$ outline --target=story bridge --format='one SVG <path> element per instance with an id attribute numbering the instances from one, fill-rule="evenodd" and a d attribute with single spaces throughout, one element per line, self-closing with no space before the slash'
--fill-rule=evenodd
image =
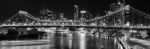
<path id="1" fill-rule="evenodd" d="M 36 17 L 35 17 L 27 12 L 25 11 L 20 11 L 18 12 L 13 16 L 7 20 L 3 22 L 0 26 L 1 27 L 91 27 L 106 28 L 118 28 L 122 29 L 120 28 L 133 29 L 149 29 L 150 27 L 150 15 L 140 11 L 135 8 L 131 7 L 130 5 L 126 5 L 120 4 L 120 5 L 117 9 L 112 11 L 108 11 L 108 13 L 106 15 L 97 17 L 93 19 L 83 20 L 53 20 L 45 19 L 47 20 L 42 20 Z"/>

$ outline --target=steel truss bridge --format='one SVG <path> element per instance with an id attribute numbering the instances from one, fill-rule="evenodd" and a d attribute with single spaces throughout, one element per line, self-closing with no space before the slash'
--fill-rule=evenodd
<path id="1" fill-rule="evenodd" d="M 38 27 L 38 26 L 42 27 L 47 26 L 45 27 L 50 26 L 61 26 L 59 27 L 63 26 L 78 27 L 95 27 L 110 28 L 144 28 L 148 29 L 150 28 L 149 24 L 150 26 L 150 15 L 140 11 L 135 8 L 134 8 L 129 5 L 125 5 L 113 11 L 109 11 L 106 15 L 97 17 L 93 19 L 83 20 L 52 20 L 46 19 L 48 20 L 42 20 L 36 17 L 35 17 L 27 12 L 25 11 L 20 11 L 18 12 L 13 16 L 0 25 L 0 27 L 30 27 L 34 26 Z"/>

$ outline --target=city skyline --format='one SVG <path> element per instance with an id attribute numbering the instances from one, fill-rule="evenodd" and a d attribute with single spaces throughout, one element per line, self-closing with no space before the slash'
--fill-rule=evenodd
<path id="1" fill-rule="evenodd" d="M 79 1 L 76 0 L 76 1 L 71 0 L 70 2 L 70 0 L 66 1 L 55 1 L 43 0 L 45 1 L 39 0 L 35 1 L 31 0 L 17 0 L 9 1 L 5 0 L 7 1 L 1 1 L 0 6 L 1 4 L 1 13 L 0 11 L 1 15 L 0 13 L 1 17 L 0 18 L 2 19 L 1 21 L 5 20 L 11 17 L 15 14 L 20 10 L 23 10 L 28 12 L 37 17 L 39 14 L 40 13 L 39 10 L 43 8 L 44 5 L 46 9 L 47 8 L 54 12 L 54 13 L 58 14 L 63 12 L 65 16 L 65 17 L 69 18 L 73 18 L 73 13 L 75 12 L 74 9 L 73 5 L 77 4 L 78 5 L 79 5 L 80 10 L 86 10 L 90 12 L 95 16 L 98 14 L 103 15 L 105 15 L 105 11 L 107 11 L 111 8 L 109 6 L 110 4 L 115 2 L 116 4 L 117 0 L 113 0 L 109 1 L 111 0 L 94 1 L 90 1 L 86 0 L 85 2 L 85 0 Z M 141 1 L 143 2 L 139 1 L 132 1 L 126 0 L 126 3 L 144 12 L 149 13 L 148 6 L 144 6 L 142 5 L 147 5 L 148 3 Z M 140 3 L 142 4 L 139 4 Z M 144 8 L 141 8 L 142 7 Z"/>
<path id="2" fill-rule="evenodd" d="M 37 1 L 29 0 L 6 0 L 4 1 L 0 1 L 0 19 L 0 31 L 1 29 L 0 36 L 0 40 L 1 44 L 0 48 L 2 49 L 6 49 L 6 48 L 10 49 L 14 49 L 14 48 L 18 49 L 22 48 L 27 49 L 75 49 L 133 49 L 137 48 L 144 49 L 150 49 L 150 39 L 150 14 L 149 10 L 150 8 L 148 5 L 148 1 L 143 1 L 123 0 L 101 0 L 97 1 L 91 0 L 64 0 L 66 1 L 60 0 L 35 0 Z"/>

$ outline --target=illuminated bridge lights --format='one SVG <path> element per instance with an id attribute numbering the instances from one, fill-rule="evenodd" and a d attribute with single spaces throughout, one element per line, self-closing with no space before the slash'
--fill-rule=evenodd
<path id="1" fill-rule="evenodd" d="M 25 15 L 23 16 L 26 17 L 25 21 L 21 22 L 17 22 L 20 20 L 17 21 L 17 20 L 11 22 L 12 19 L 17 19 L 12 17 L 10 17 L 12 18 L 7 20 L 9 21 L 7 21 L 1 25 L 0 26 L 79 26 L 94 27 L 117 27 L 132 28 L 150 28 L 150 24 L 149 26 L 140 25 L 136 25 L 132 26 L 129 24 L 119 24 L 120 22 L 119 23 L 115 23 L 116 21 L 111 22 L 107 21 L 112 18 L 116 18 L 116 17 L 120 19 L 123 19 L 121 18 L 113 15 L 117 15 L 125 11 L 126 10 L 134 9 L 133 10 L 135 11 L 132 11 L 136 13 L 140 14 L 138 13 L 146 15 L 148 15 L 143 12 L 141 12 L 137 10 L 136 9 L 129 6 L 130 5 L 125 5 L 125 6 L 118 9 L 119 10 L 111 11 L 107 11 L 109 12 L 105 15 L 100 17 L 93 18 L 95 19 L 83 20 L 53 20 L 45 19 L 47 20 L 42 20 L 33 16 L 27 12 L 25 11 L 19 11 L 17 14 Z M 86 11 L 81 11 L 81 13 L 86 13 Z M 122 14 L 121 16 L 123 16 Z"/>

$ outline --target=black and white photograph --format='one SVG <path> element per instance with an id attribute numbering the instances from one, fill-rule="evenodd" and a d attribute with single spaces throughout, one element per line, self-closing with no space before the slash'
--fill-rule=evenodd
<path id="1" fill-rule="evenodd" d="M 0 49 L 150 49 L 150 2 L 147 0 L 0 0 Z"/>

